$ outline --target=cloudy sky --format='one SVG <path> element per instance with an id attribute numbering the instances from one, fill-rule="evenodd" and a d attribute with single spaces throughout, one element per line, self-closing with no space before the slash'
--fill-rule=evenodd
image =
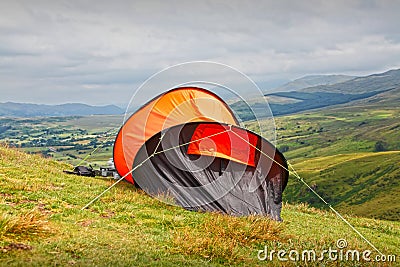
<path id="1" fill-rule="evenodd" d="M 189 61 L 214 61 L 231 66 L 246 74 L 264 90 L 289 80 L 312 74 L 338 74 L 365 75 L 400 67 L 400 17 L 400 1 L 312 1 L 117 1 L 31 1 L 1 0 L 0 5 L 0 102 L 8 101 L 52 104 L 71 102 L 81 102 L 91 104 L 126 104 L 135 89 L 154 73 L 170 66 Z"/>

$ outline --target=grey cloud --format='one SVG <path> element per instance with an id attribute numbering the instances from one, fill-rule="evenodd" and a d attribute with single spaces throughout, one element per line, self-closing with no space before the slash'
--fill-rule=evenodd
<path id="1" fill-rule="evenodd" d="M 155 72 L 174 64 L 194 60 L 212 60 L 231 65 L 263 84 L 268 84 L 268 79 L 275 80 L 294 79 L 307 74 L 332 73 L 365 74 L 400 66 L 400 36 L 398 31 L 400 2 L 396 1 L 311 1 L 167 1 L 0 1 L 0 92 L 8 91 L 0 97 L 0 101 L 24 99 L 34 102 L 53 102 L 54 98 L 40 96 L 45 93 L 61 96 L 64 102 L 72 101 L 71 90 L 85 96 L 82 101 L 89 103 L 99 103 L 107 99 L 116 102 L 123 102 L 134 86 L 139 84 Z M 38 93 L 30 95 L 25 93 L 30 90 Z"/>

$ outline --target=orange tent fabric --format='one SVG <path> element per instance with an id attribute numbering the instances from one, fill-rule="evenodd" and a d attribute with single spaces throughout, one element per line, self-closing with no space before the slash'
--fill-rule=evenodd
<path id="1" fill-rule="evenodd" d="M 233 125 L 238 125 L 238 121 L 229 107 L 223 100 L 213 93 L 205 89 L 194 87 L 181 87 L 169 91 L 158 96 L 143 106 L 130 117 L 121 128 L 114 143 L 114 161 L 116 169 L 121 177 L 126 175 L 126 180 L 133 183 L 133 177 L 129 173 L 132 169 L 132 167 L 136 154 L 140 148 L 150 137 L 163 130 L 173 126 L 190 122 L 220 122 Z"/>

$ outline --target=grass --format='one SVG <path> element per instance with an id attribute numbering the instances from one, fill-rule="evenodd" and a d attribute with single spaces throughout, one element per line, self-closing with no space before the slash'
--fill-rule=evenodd
<path id="1" fill-rule="evenodd" d="M 45 220 L 43 215 L 35 210 L 32 210 L 25 213 L 20 214 L 16 215 L 5 214 L 1 214 L 0 219 L 0 238 L 12 238 L 17 240 L 21 238 L 21 239 L 33 237 L 44 237 L 50 233 L 50 228 L 46 225 L 49 223 Z"/>
<path id="2" fill-rule="evenodd" d="M 276 143 L 279 148 L 286 147 L 284 153 L 286 158 L 292 160 L 325 156 L 333 156 L 338 154 L 368 152 L 375 152 L 377 142 L 383 142 L 383 149 L 388 151 L 392 150 L 396 151 L 400 150 L 400 144 L 398 137 L 400 110 L 397 106 L 377 107 L 376 106 L 368 107 L 362 106 L 341 107 L 296 114 L 275 118 L 277 140 Z M 253 122 L 247 122 L 246 127 L 251 130 L 257 131 L 257 125 Z M 264 137 L 271 139 L 272 134 L 263 132 Z M 260 124 L 267 124 L 261 120 Z"/>
<path id="3" fill-rule="evenodd" d="M 283 197 L 292 204 L 284 204 L 282 212 L 283 223 L 278 223 L 262 217 L 232 217 L 216 213 L 204 213 L 192 212 L 157 201 L 126 183 L 119 184 L 88 209 L 81 211 L 82 207 L 114 182 L 113 180 L 73 176 L 62 173 L 62 169 L 71 169 L 70 165 L 45 159 L 37 155 L 27 155 L 0 145 L 0 266 L 45 266 L 49 265 L 108 266 L 277 266 L 315 265 L 336 266 L 364 266 L 368 263 L 326 261 L 315 263 L 297 262 L 262 262 L 257 259 L 257 253 L 266 247 L 270 250 L 313 249 L 317 251 L 335 247 L 335 242 L 342 237 L 347 240 L 349 249 L 373 249 L 330 211 L 295 178 L 291 177 Z M 286 147 L 285 155 L 302 177 L 339 211 L 354 226 L 383 253 L 399 255 L 400 240 L 399 205 L 400 188 L 398 164 L 400 160 L 398 134 L 400 113 L 395 100 L 392 105 L 357 106 L 334 108 L 276 118 L 278 147 Z M 108 124 L 118 124 L 116 118 L 108 117 L 104 120 L 100 118 L 55 119 L 54 123 L 63 123 L 67 129 L 87 127 L 88 134 L 94 131 L 102 132 Z M 111 151 L 102 150 L 94 161 L 99 164 L 111 156 Z M 384 151 L 376 151 L 377 141 L 382 141 Z M 75 161 L 65 154 L 58 159 Z M 37 122 L 28 120 L 24 129 Z M 251 122 L 247 127 L 253 130 L 258 130 Z M 42 121 L 40 125 L 44 127 L 52 122 Z M 396 264 L 385 263 L 379 266 L 391 266 Z"/>
<path id="4" fill-rule="evenodd" d="M 311 185 L 329 202 L 340 211 L 354 215 L 398 221 L 400 212 L 400 191 L 398 163 L 400 159 L 400 143 L 398 137 L 400 110 L 395 104 L 379 105 L 367 105 L 363 104 L 344 107 L 339 107 L 285 116 L 276 118 L 277 140 L 277 146 L 283 151 L 285 156 L 294 166 L 300 175 Z M 317 197 L 311 196 L 305 186 L 293 176 L 290 180 L 288 188 L 284 191 L 285 199 L 291 203 L 306 202 L 318 208 L 327 208 Z M 250 128 L 255 126 L 249 124 Z"/>
<path id="5" fill-rule="evenodd" d="M 261 266 L 268 264 L 272 266 L 295 266 L 294 262 L 262 262 L 257 259 L 258 251 L 265 248 L 279 250 L 302 249 L 311 249 L 320 250 L 335 246 L 335 242 L 340 238 L 346 238 L 350 249 L 372 249 L 340 220 L 330 212 L 317 209 L 304 204 L 285 204 L 282 211 L 283 223 L 278 223 L 263 217 L 252 216 L 246 217 L 233 217 L 216 213 L 190 212 L 178 207 L 169 205 L 152 198 L 127 183 L 120 183 L 86 210 L 80 210 L 84 205 L 114 182 L 113 180 L 81 177 L 64 174 L 62 170 L 71 166 L 0 146 L 0 266 L 47 266 L 51 265 L 72 266 Z M 400 222 L 387 221 L 346 216 L 349 221 L 384 253 L 398 255 L 400 244 Z M 325 261 L 309 265 L 338 266 L 338 262 Z M 365 266 L 365 262 L 358 264 L 354 262 L 341 262 L 339 266 Z"/>
<path id="6" fill-rule="evenodd" d="M 388 151 L 386 152 L 380 152 L 356 153 L 314 158 L 303 161 L 298 161 L 293 165 L 298 171 L 301 177 L 311 185 L 327 200 L 341 212 L 362 216 L 380 218 L 399 221 L 400 202 L 399 201 L 400 186 L 398 178 L 400 174 L 397 164 L 400 160 L 400 151 Z M 315 197 L 310 197 L 308 190 L 305 189 L 303 184 L 294 177 L 291 180 L 285 195 L 290 202 L 307 201 L 318 207 L 322 208 L 324 204 Z"/>
<path id="7" fill-rule="evenodd" d="M 207 218 L 193 230 L 192 226 L 187 226 L 172 230 L 173 243 L 177 248 L 177 252 L 187 255 L 200 255 L 211 260 L 218 259 L 232 263 L 239 260 L 246 261 L 248 257 L 243 247 L 250 247 L 255 244 L 267 241 L 283 241 L 288 238 L 282 234 L 282 227 L 278 223 L 256 216 L 252 216 L 245 218 L 230 217 L 225 215 L 216 214 Z"/>

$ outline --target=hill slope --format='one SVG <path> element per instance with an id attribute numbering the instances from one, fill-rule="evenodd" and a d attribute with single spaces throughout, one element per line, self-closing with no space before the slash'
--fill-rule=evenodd
<path id="1" fill-rule="evenodd" d="M 399 94 L 391 94 L 387 91 L 387 95 L 378 95 L 368 100 L 354 101 L 351 106 L 344 105 L 310 112 L 284 116 L 276 118 L 278 146 L 300 174 L 309 184 L 314 186 L 334 207 L 345 213 L 399 221 L 400 186 L 399 182 L 400 178 L 399 166 L 400 154 L 399 130 L 400 126 L 400 110 L 398 106 Z M 314 197 L 309 198 L 309 193 L 296 179 L 291 179 L 289 188 L 285 193 L 286 199 L 292 203 L 301 202 L 308 202 L 314 206 L 322 208 L 322 203 Z M 252 129 L 253 125 L 249 123 L 248 127 Z"/>
<path id="2" fill-rule="evenodd" d="M 254 266 L 266 264 L 257 260 L 257 252 L 265 246 L 269 249 L 324 250 L 334 246 L 337 239 L 346 238 L 349 249 L 372 249 L 333 214 L 302 205 L 284 205 L 282 214 L 284 222 L 279 224 L 265 218 L 255 217 L 238 218 L 211 213 L 202 213 L 192 212 L 162 203 L 149 197 L 129 184 L 120 183 L 87 210 L 81 211 L 81 207 L 113 183 L 113 180 L 80 177 L 63 174 L 62 169 L 71 167 L 57 162 L 47 160 L 35 155 L 28 155 L 0 146 L 0 257 L 0 265 L 15 266 L 27 265 L 34 266 L 60 265 L 99 266 L 220 266 L 231 265 Z M 400 223 L 369 219 L 346 217 L 350 222 L 383 252 L 387 254 L 399 254 L 400 240 Z M 271 266 L 292 266 L 294 262 L 279 262 L 275 259 Z M 337 262 L 325 260 L 314 265 L 337 266 Z M 354 262 L 341 262 L 341 266 L 354 266 Z"/>
<path id="3" fill-rule="evenodd" d="M 355 76 L 341 75 L 311 75 L 296 79 L 272 90 L 270 91 L 279 92 L 295 91 L 310 87 L 322 85 L 330 85 L 347 81 L 356 78 Z"/>
<path id="4" fill-rule="evenodd" d="M 369 92 L 373 92 L 393 89 L 400 87 L 400 68 L 395 70 L 390 70 L 383 73 L 369 75 L 363 77 L 359 77 L 343 82 L 330 85 L 324 85 L 306 88 L 305 88 L 300 91 L 309 92 L 320 92 L 343 93 L 348 93 L 357 94 Z"/>
<path id="5" fill-rule="evenodd" d="M 290 114 L 308 110 L 327 107 L 342 104 L 346 104 L 350 105 L 355 101 L 361 100 L 368 101 L 376 97 L 389 99 L 396 95 L 400 95 L 400 70 L 392 70 L 379 74 L 375 74 L 363 77 L 359 77 L 342 82 L 329 85 L 322 85 L 304 88 L 300 90 L 286 92 L 284 91 L 265 95 L 267 99 L 273 100 L 270 105 L 272 111 L 275 116 Z M 257 103 L 251 106 L 257 107 Z"/>
<path id="6" fill-rule="evenodd" d="M 400 221 L 400 170 L 397 165 L 400 161 L 400 151 L 389 151 L 385 152 L 355 153 L 313 158 L 303 161 L 299 161 L 293 166 L 297 169 L 300 176 L 307 181 L 331 204 L 341 211 L 350 214 L 355 214 L 359 216 L 373 217 Z M 315 196 L 310 197 L 309 193 L 299 181 L 293 180 L 291 185 L 286 193 L 287 198 L 291 203 L 300 202 L 307 202 L 317 207 L 324 207 L 320 200 Z"/>

